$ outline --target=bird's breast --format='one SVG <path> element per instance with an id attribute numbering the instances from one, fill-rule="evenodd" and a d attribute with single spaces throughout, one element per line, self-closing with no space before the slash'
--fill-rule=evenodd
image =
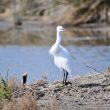
<path id="1" fill-rule="evenodd" d="M 49 54 L 53 56 L 57 55 L 59 53 L 59 49 L 57 45 L 55 43 L 49 51 Z"/>

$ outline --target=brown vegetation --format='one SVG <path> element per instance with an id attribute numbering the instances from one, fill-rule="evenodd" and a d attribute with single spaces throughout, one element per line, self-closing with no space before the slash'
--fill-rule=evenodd
<path id="1" fill-rule="evenodd" d="M 38 110 L 37 107 L 37 105 L 35 99 L 30 95 L 24 95 L 23 97 L 16 99 L 18 100 L 13 100 L 6 104 L 4 104 L 3 110 Z"/>
<path id="2" fill-rule="evenodd" d="M 109 11 L 110 1 L 108 0 L 73 0 L 47 0 L 45 3 L 45 0 L 37 1 L 39 0 L 33 0 L 33 2 L 30 0 L 22 0 L 24 1 L 20 1 L 19 5 L 22 7 L 21 8 L 21 9 L 16 12 L 15 12 L 17 17 L 14 17 L 18 19 L 18 20 L 22 20 L 22 18 L 26 18 L 29 19 L 33 18 L 36 20 L 40 20 L 45 21 L 49 23 L 58 23 L 63 24 L 76 25 L 84 23 L 101 23 L 99 22 L 109 23 L 110 21 L 110 9 Z M 2 0 L 0 3 L 1 7 L 0 11 L 2 12 L 6 12 L 4 11 L 1 10 L 5 10 L 6 8 L 10 8 L 7 5 L 7 4 L 11 6 L 11 4 L 15 5 L 16 8 L 17 2 L 18 4 L 17 0 L 13 0 L 13 2 L 10 0 Z M 21 4 L 23 4 L 24 5 L 20 5 Z M 20 22 L 21 24 L 21 21 Z"/>
<path id="3" fill-rule="evenodd" d="M 24 95 L 24 96 L 17 99 L 18 100 L 13 100 L 9 102 L 5 102 L 3 107 L 3 105 L 2 104 L 3 108 L 1 109 L 0 110 L 58 110 L 60 106 L 60 104 L 57 100 L 53 100 L 49 102 L 43 107 L 38 105 L 37 101 L 34 99 L 32 95 Z"/>

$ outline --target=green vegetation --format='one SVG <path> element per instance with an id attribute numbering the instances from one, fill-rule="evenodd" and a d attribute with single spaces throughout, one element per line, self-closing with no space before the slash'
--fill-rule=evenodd
<path id="1" fill-rule="evenodd" d="M 1 78 L 0 81 L 0 100 L 6 99 L 10 100 L 11 96 L 11 89 L 9 88 L 7 79 Z"/>

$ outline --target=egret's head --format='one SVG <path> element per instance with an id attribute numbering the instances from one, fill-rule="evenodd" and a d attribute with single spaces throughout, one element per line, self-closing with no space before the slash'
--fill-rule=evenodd
<path id="1" fill-rule="evenodd" d="M 57 26 L 56 30 L 57 28 L 57 32 L 58 30 L 59 32 L 64 30 L 62 26 Z"/>

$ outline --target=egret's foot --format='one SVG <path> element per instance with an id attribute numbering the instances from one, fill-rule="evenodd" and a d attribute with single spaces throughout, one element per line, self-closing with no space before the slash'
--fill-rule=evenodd
<path id="1" fill-rule="evenodd" d="M 64 83 L 66 84 L 64 85 L 70 85 L 68 84 L 72 85 L 73 84 L 69 81 Z"/>
<path id="2" fill-rule="evenodd" d="M 67 84 L 64 82 L 63 81 L 62 86 L 65 86 Z"/>
<path id="3" fill-rule="evenodd" d="M 65 85 L 65 81 L 63 80 L 62 84 Z"/>
<path id="4" fill-rule="evenodd" d="M 63 79 L 63 84 L 62 82 L 63 86 L 65 86 L 67 82 L 64 80 Z"/>
<path id="5" fill-rule="evenodd" d="M 67 85 L 67 82 L 63 82 L 62 84 L 63 86 Z"/>

